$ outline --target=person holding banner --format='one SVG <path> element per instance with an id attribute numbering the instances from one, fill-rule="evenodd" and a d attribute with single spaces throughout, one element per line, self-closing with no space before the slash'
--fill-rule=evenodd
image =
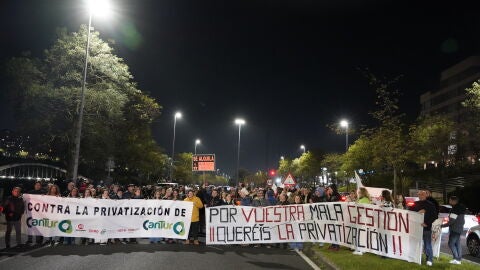
<path id="1" fill-rule="evenodd" d="M 432 266 L 433 264 L 432 233 L 431 228 L 432 228 L 432 224 L 438 216 L 436 209 L 434 204 L 427 200 L 427 191 L 423 190 L 419 190 L 418 195 L 419 199 L 412 208 L 412 210 L 424 214 L 424 223 L 420 224 L 423 226 L 423 241 L 424 249 L 426 256 L 426 262 L 427 266 Z"/>
<path id="2" fill-rule="evenodd" d="M 34 189 L 28 192 L 28 194 L 32 194 L 41 195 L 45 194 L 44 190 L 42 188 L 42 184 L 40 181 L 36 181 L 34 185 Z M 37 245 L 39 246 L 43 244 L 43 239 L 44 239 L 42 235 L 38 235 L 34 238 L 36 238 L 35 245 Z M 33 243 L 33 235 L 29 234 L 27 240 L 26 245 L 29 245 Z"/>
<path id="3" fill-rule="evenodd" d="M 20 195 L 21 195 L 21 187 L 14 187 L 12 190 L 11 196 L 7 198 L 3 205 L 3 212 L 5 215 L 7 223 L 5 234 L 5 240 L 6 248 L 10 248 L 10 240 L 12 228 L 13 227 L 15 228 L 16 236 L 16 240 L 17 246 L 21 246 L 21 221 L 20 221 L 25 209 L 25 205 L 23 200 Z"/>
<path id="4" fill-rule="evenodd" d="M 48 191 L 46 195 L 49 196 L 61 197 L 61 193 L 59 188 L 57 185 L 53 184 L 51 186 L 50 184 Z M 55 240 L 55 237 L 50 237 L 48 241 L 46 242 L 52 247 L 57 245 L 61 243 L 60 240 L 58 241 Z M 63 239 L 62 237 L 62 241 L 63 243 Z"/>
<path id="5" fill-rule="evenodd" d="M 235 201 L 233 200 L 232 195 L 231 193 L 227 193 L 224 200 L 223 204 L 226 205 L 235 205 Z"/>
<path id="6" fill-rule="evenodd" d="M 358 190 L 358 200 L 355 202 L 362 204 L 371 204 L 371 201 L 370 196 L 366 188 L 364 187 L 360 187 Z M 363 255 L 363 251 L 362 253 L 357 247 L 353 253 L 355 255 Z"/>
<path id="7" fill-rule="evenodd" d="M 448 245 L 452 252 L 453 258 L 449 263 L 460 265 L 462 257 L 462 249 L 460 241 L 465 221 L 465 217 L 466 207 L 459 203 L 459 199 L 455 196 L 451 196 L 449 199 L 449 203 L 452 207 L 448 217 L 448 223 L 441 225 L 441 227 L 449 227 L 449 236 Z"/>
<path id="8" fill-rule="evenodd" d="M 293 243 L 289 243 L 290 248 L 296 251 L 302 251 L 303 249 L 303 242 L 291 242 Z M 292 204 L 303 204 L 304 198 L 302 195 L 298 194 L 294 196 L 294 203 Z"/>
<path id="9" fill-rule="evenodd" d="M 199 225 L 200 218 L 199 217 L 199 209 L 203 208 L 204 207 L 202 201 L 196 196 L 195 196 L 194 192 L 192 189 L 188 190 L 187 196 L 184 200 L 184 201 L 191 202 L 193 203 L 193 207 L 192 211 L 191 222 L 188 239 L 183 243 L 187 245 L 190 244 L 190 239 L 194 239 L 193 240 L 194 245 L 199 245 L 198 237 Z"/>
<path id="10" fill-rule="evenodd" d="M 327 187 L 326 192 L 326 201 L 329 202 L 336 202 L 341 200 L 341 197 L 337 190 L 337 186 L 335 184 L 331 184 L 331 185 Z M 332 245 L 328 248 L 331 250 L 335 251 L 339 251 L 340 247 L 338 244 L 330 244 Z"/>

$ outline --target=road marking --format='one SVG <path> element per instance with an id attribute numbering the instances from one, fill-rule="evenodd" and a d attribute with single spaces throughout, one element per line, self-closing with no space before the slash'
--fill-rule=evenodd
<path id="1" fill-rule="evenodd" d="M 302 252 L 298 250 L 295 250 L 302 258 L 303 259 L 315 270 L 322 270 L 312 261 Z"/>

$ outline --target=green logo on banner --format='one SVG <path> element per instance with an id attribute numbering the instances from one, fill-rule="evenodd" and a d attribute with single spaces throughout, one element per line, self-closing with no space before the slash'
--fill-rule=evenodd
<path id="1" fill-rule="evenodd" d="M 60 222 L 58 226 L 59 230 L 65 233 L 72 233 L 72 228 L 71 221 L 69 220 L 64 220 Z"/>
<path id="2" fill-rule="evenodd" d="M 183 222 L 178 222 L 176 223 L 175 223 L 173 227 L 173 231 L 177 234 L 181 236 L 185 234 L 185 226 Z"/>

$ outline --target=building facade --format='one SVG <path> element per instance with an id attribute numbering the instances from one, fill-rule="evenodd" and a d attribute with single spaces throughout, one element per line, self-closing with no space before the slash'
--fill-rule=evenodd
<path id="1" fill-rule="evenodd" d="M 421 109 L 420 116 L 426 116 L 436 114 L 443 114 L 451 117 L 455 121 L 460 121 L 465 110 L 461 103 L 466 99 L 466 93 L 465 89 L 471 87 L 472 83 L 480 79 L 480 55 L 476 56 L 472 56 L 445 70 L 441 73 L 440 82 L 438 89 L 426 92 L 420 96 Z"/>

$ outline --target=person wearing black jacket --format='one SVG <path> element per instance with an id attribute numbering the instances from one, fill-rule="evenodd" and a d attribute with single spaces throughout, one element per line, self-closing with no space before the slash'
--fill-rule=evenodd
<path id="1" fill-rule="evenodd" d="M 461 264 L 462 254 L 462 249 L 460 241 L 461 234 L 463 233 L 463 229 L 465 222 L 465 217 L 466 207 L 459 203 L 459 199 L 455 196 L 451 196 L 449 200 L 449 204 L 453 207 L 452 208 L 449 214 L 449 218 L 448 223 L 442 225 L 442 227 L 449 227 L 449 238 L 448 245 L 452 252 L 453 258 L 450 262 L 452 264 Z"/>
<path id="2" fill-rule="evenodd" d="M 5 238 L 6 248 L 10 248 L 10 240 L 12 228 L 15 227 L 17 247 L 21 245 L 21 226 L 20 221 L 25 209 L 24 202 L 20 195 L 21 193 L 21 187 L 14 187 L 12 190 L 12 196 L 8 197 L 6 201 L 4 202 L 3 207 L 3 212 L 5 215 L 7 223 L 7 227 L 5 233 Z"/>
<path id="3" fill-rule="evenodd" d="M 218 191 L 215 189 L 214 188 L 211 192 L 211 195 L 206 204 L 206 207 L 211 207 L 220 206 L 224 204 L 223 200 L 218 196 Z"/>
<path id="4" fill-rule="evenodd" d="M 341 196 L 339 193 L 335 184 L 331 184 L 331 185 L 327 187 L 326 192 L 326 202 L 336 202 L 341 200 Z M 339 251 L 340 247 L 338 244 L 333 244 L 328 248 L 334 251 Z"/>
<path id="5" fill-rule="evenodd" d="M 42 189 L 42 185 L 41 182 L 37 181 L 34 185 L 34 189 L 29 191 L 28 194 L 40 195 L 44 195 L 45 193 L 46 192 Z M 41 235 L 37 235 L 36 238 L 36 245 L 41 245 L 43 242 L 43 236 Z M 33 235 L 30 235 L 29 233 L 27 240 L 26 245 L 29 245 L 33 243 Z"/>
<path id="6" fill-rule="evenodd" d="M 425 190 L 425 191 L 427 195 L 427 200 L 431 202 L 434 205 L 436 212 L 437 217 L 439 214 L 440 209 L 440 205 L 436 199 L 432 197 L 432 194 L 430 190 Z"/>
<path id="7" fill-rule="evenodd" d="M 427 266 L 432 266 L 433 262 L 432 238 L 432 232 L 431 230 L 432 224 L 438 217 L 436 209 L 433 203 L 430 202 L 427 198 L 427 190 L 420 190 L 418 193 L 419 201 L 417 201 L 411 210 L 424 214 L 424 221 L 421 225 L 423 226 L 423 240 L 424 248 L 426 256 L 426 262 Z"/>

